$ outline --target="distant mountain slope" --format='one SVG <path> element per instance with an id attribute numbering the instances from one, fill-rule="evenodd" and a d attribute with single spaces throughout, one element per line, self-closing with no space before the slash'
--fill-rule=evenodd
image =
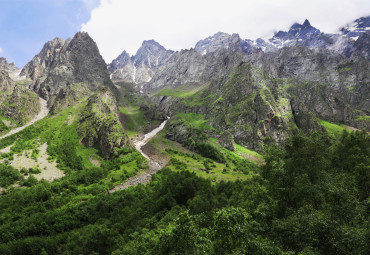
<path id="1" fill-rule="evenodd" d="M 171 50 L 167 50 L 160 44 L 153 40 L 144 41 L 142 45 L 134 56 L 130 57 L 128 53 L 124 51 L 115 59 L 108 65 L 108 69 L 111 75 L 112 79 L 129 82 L 138 83 L 146 82 L 150 81 L 154 74 L 156 69 L 170 58 L 173 53 Z"/>
<path id="2" fill-rule="evenodd" d="M 214 54 L 218 51 L 240 52 L 248 55 L 260 52 L 274 52 L 285 47 L 291 47 L 298 44 L 303 45 L 311 49 L 326 49 L 349 57 L 353 54 L 359 54 L 368 59 L 369 53 L 369 40 L 367 35 L 369 34 L 369 22 L 370 16 L 357 19 L 353 24 L 342 28 L 340 33 L 331 34 L 322 32 L 316 28 L 306 19 L 302 24 L 294 23 L 288 31 L 277 31 L 272 38 L 266 39 L 259 38 L 255 40 L 243 39 L 237 34 L 230 34 L 219 32 L 196 43 L 194 50 L 202 55 Z M 124 50 L 113 62 L 107 66 L 112 79 L 126 82 L 139 83 L 138 89 L 142 91 L 148 88 L 147 83 L 158 79 L 159 74 L 169 66 L 172 66 L 181 59 L 187 58 L 181 54 L 189 55 L 189 50 L 183 50 L 179 52 L 174 52 L 165 48 L 153 40 L 149 41 L 144 41 L 142 45 L 135 56 L 131 56 Z"/>
<path id="3" fill-rule="evenodd" d="M 342 34 L 350 37 L 354 39 L 357 39 L 361 34 L 366 33 L 370 33 L 370 16 L 365 16 L 367 17 L 362 17 L 343 27 L 340 30 Z"/>

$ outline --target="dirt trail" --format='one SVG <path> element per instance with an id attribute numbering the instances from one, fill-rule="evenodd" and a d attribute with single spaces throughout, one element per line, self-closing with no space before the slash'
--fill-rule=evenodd
<path id="1" fill-rule="evenodd" d="M 13 129 L 8 133 L 0 137 L 0 139 L 2 139 L 11 135 L 19 132 L 29 126 L 42 119 L 48 115 L 49 111 L 47 107 L 47 103 L 46 100 L 39 98 L 41 107 L 41 109 L 37 116 L 34 117 L 31 121 L 24 125 L 24 126 Z"/>
<path id="2" fill-rule="evenodd" d="M 141 172 L 135 176 L 120 184 L 111 189 L 110 192 L 112 192 L 125 189 L 129 187 L 138 185 L 139 183 L 144 184 L 148 183 L 151 179 L 152 175 L 154 174 L 162 168 L 161 164 L 153 160 L 147 155 L 142 151 L 142 147 L 151 139 L 163 129 L 167 121 L 167 120 L 163 121 L 160 126 L 154 129 L 140 138 L 135 139 L 134 141 L 134 145 L 136 149 L 137 150 L 149 161 L 148 166 L 149 164 L 149 170 L 145 172 Z"/>

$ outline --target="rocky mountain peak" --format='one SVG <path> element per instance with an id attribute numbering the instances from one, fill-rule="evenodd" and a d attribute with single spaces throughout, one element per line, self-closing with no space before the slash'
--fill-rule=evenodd
<path id="1" fill-rule="evenodd" d="M 168 50 L 160 44 L 154 40 L 145 40 L 142 44 L 135 55 L 130 57 L 128 53 L 124 51 L 114 60 L 108 66 L 109 73 L 111 74 L 111 79 L 137 83 L 148 82 L 153 76 L 156 69 L 167 61 L 174 52 L 170 50 Z"/>
<path id="2" fill-rule="evenodd" d="M 204 55 L 205 54 L 210 53 L 223 48 L 228 48 L 230 44 L 232 36 L 226 33 L 223 32 L 219 32 L 211 36 L 197 42 L 194 49 L 198 52 Z M 234 39 L 235 41 L 235 36 Z"/>
<path id="3" fill-rule="evenodd" d="M 370 14 L 369 16 L 358 18 L 360 19 L 357 19 L 351 23 L 348 24 L 340 29 L 340 32 L 344 35 L 354 38 L 355 40 L 363 33 L 370 33 Z"/>
<path id="4" fill-rule="evenodd" d="M 7 72 L 12 79 L 15 80 L 19 77 L 20 76 L 18 76 L 21 70 L 17 67 L 15 65 L 13 62 L 9 63 L 8 62 L 5 57 L 0 57 L 0 68 Z"/>
<path id="5" fill-rule="evenodd" d="M 302 25 L 303 28 L 310 27 L 311 25 L 309 21 L 307 20 L 309 19 L 305 19 L 304 23 Z"/>
<path id="6" fill-rule="evenodd" d="M 70 42 L 69 38 L 66 42 L 64 39 L 56 37 L 53 40 L 46 42 L 40 52 L 29 62 L 25 65 L 20 74 L 21 76 L 25 76 L 33 80 L 37 80 L 42 74 L 47 66 L 50 66 L 54 59 L 58 58 L 64 46 Z"/>
<path id="7" fill-rule="evenodd" d="M 124 50 L 121 54 L 108 65 L 108 69 L 110 72 L 114 72 L 114 70 L 121 68 L 122 68 L 126 65 L 130 63 L 131 65 L 131 58 L 129 54 Z"/>
<path id="8" fill-rule="evenodd" d="M 97 45 L 89 35 L 85 32 L 79 32 L 71 39 L 64 40 L 60 38 L 56 38 L 46 43 L 42 49 L 23 69 L 21 75 L 25 75 L 33 80 L 31 88 L 43 98 L 48 99 L 57 94 L 59 90 L 71 84 L 84 82 L 83 83 L 89 84 L 91 90 L 104 84 L 110 84 L 109 74 L 106 67 L 106 64 L 99 52 Z"/>
<path id="9" fill-rule="evenodd" d="M 170 54 L 174 52 L 168 51 L 161 45 L 157 42 L 153 40 L 147 40 L 142 43 L 142 45 L 138 50 L 136 54 L 131 59 L 135 66 L 138 67 L 144 64 L 150 68 L 153 67 L 160 65 L 160 62 L 164 59 Z"/>
<path id="10" fill-rule="evenodd" d="M 257 52 L 257 48 L 253 44 L 252 40 L 244 40 L 240 38 L 239 34 L 235 33 L 231 35 L 223 32 L 219 32 L 211 36 L 199 41 L 196 45 L 194 49 L 203 55 L 215 52 L 224 49 L 232 51 L 240 51 L 244 52 L 248 54 L 255 52 Z"/>
<path id="11" fill-rule="evenodd" d="M 298 23 L 293 24 L 288 32 L 288 34 L 289 34 L 299 39 L 302 39 L 299 37 L 305 36 L 309 34 L 319 34 L 320 32 L 321 31 L 315 28 L 316 27 L 311 26 L 310 22 L 306 19 L 302 25 Z"/>

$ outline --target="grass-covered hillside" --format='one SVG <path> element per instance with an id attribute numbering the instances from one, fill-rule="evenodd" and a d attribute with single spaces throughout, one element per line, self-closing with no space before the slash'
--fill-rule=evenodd
<path id="1" fill-rule="evenodd" d="M 260 155 L 236 144 L 236 151 L 229 151 L 218 145 L 218 139 L 209 139 L 209 154 L 200 155 L 164 137 L 165 131 L 150 142 L 145 150 L 152 150 L 154 156 L 162 153 L 168 157 L 168 165 L 155 175 L 147 186 L 139 185 L 112 193 L 106 192 L 116 183 L 121 182 L 144 166 L 144 159 L 136 151 L 123 149 L 115 160 L 104 160 L 94 148 L 87 149 L 80 144 L 71 112 L 78 113 L 78 107 L 68 109 L 55 116 L 43 120 L 21 132 L 15 146 L 23 140 L 23 147 L 30 149 L 46 141 L 51 160 L 56 159 L 65 176 L 52 182 L 34 181 L 25 188 L 8 189 L 0 198 L 0 254 L 308 254 L 367 254 L 368 249 L 367 234 L 368 230 L 367 207 L 369 196 L 369 155 L 370 141 L 367 132 L 343 132 L 337 141 L 318 134 L 293 136 L 283 147 L 273 146 L 266 150 L 263 162 Z M 2 164 L 0 173 L 9 172 L 9 165 Z M 7 146 L 7 139 L 1 141 L 1 147 Z"/>

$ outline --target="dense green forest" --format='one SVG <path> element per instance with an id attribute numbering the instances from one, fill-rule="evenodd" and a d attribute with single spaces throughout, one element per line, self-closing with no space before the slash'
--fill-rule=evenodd
<path id="1" fill-rule="evenodd" d="M 104 161 L 100 167 L 85 166 L 83 156 L 79 156 L 77 140 L 73 138 L 73 128 L 65 127 L 65 134 L 58 138 L 50 132 L 48 138 L 51 143 L 63 143 L 63 148 L 52 153 L 66 170 L 66 176 L 51 183 L 44 181 L 31 183 L 29 188 L 11 189 L 0 196 L 0 254 L 368 254 L 370 231 L 368 220 L 370 184 L 370 138 L 367 132 L 343 132 L 339 139 L 333 139 L 321 134 L 304 135 L 300 134 L 293 137 L 282 147 L 272 146 L 266 150 L 264 165 L 255 169 L 259 173 L 245 180 L 214 182 L 196 175 L 174 160 L 165 168 L 153 176 L 152 181 L 145 186 L 140 185 L 112 193 L 107 193 L 112 184 L 113 171 L 119 171 L 120 165 L 135 161 L 138 168 L 143 161 L 133 151 L 125 150 L 115 161 Z M 8 174 L 8 179 L 2 179 L 2 183 L 19 177 L 11 175 L 12 168 L 3 163 L 0 167 L 1 176 Z M 42 129 L 27 129 L 22 134 L 26 137 L 34 137 L 42 134 Z M 171 170 L 178 166 L 182 169 Z"/>

